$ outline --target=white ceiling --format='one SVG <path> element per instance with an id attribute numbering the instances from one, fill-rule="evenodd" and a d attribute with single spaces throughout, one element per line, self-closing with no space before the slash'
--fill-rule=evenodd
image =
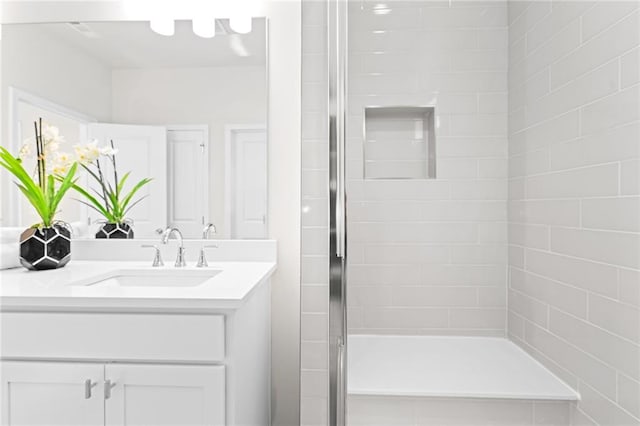
<path id="1" fill-rule="evenodd" d="M 265 65 L 266 61 L 266 27 L 264 18 L 253 19 L 251 34 L 236 34 L 229 30 L 228 22 L 224 20 L 217 21 L 217 32 L 215 37 L 207 39 L 195 35 L 192 30 L 191 21 L 177 21 L 174 36 L 167 37 L 157 34 L 150 29 L 148 22 L 99 22 L 83 23 L 75 26 L 67 23 L 39 24 L 32 25 L 56 38 L 88 53 L 106 65 L 114 69 L 131 68 L 175 68 L 198 67 L 241 66 Z M 77 30 L 78 27 L 90 32 L 84 33 Z"/>

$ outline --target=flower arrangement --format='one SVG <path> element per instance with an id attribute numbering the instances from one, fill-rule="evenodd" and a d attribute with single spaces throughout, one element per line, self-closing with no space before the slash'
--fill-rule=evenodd
<path id="1" fill-rule="evenodd" d="M 18 157 L 14 157 L 6 148 L 0 146 L 0 165 L 10 172 L 17 180 L 16 184 L 40 217 L 42 223 L 34 224 L 32 228 L 50 227 L 54 224 L 55 216 L 58 211 L 58 206 L 69 189 L 75 185 L 75 176 L 78 165 L 72 155 L 59 151 L 60 144 L 64 139 L 57 128 L 48 124 L 43 125 L 42 118 L 33 124 L 35 128 L 35 144 L 36 156 L 35 173 L 37 180 L 30 173 L 25 170 L 24 161 L 32 156 L 32 143 L 26 142 L 20 150 Z"/>
<path id="2" fill-rule="evenodd" d="M 116 160 L 117 149 L 115 149 L 113 141 L 110 141 L 110 146 L 99 148 L 96 140 L 83 146 L 79 145 L 75 147 L 78 162 L 98 184 L 100 190 L 93 190 L 94 194 L 74 183 L 72 187 L 86 199 L 86 201 L 80 201 L 102 215 L 109 224 L 121 224 L 125 223 L 128 212 L 147 196 L 140 197 L 134 201 L 135 194 L 144 186 L 151 182 L 152 178 L 143 178 L 132 187 L 127 193 L 123 190 L 130 175 L 130 171 L 119 177 Z M 113 172 L 113 183 L 106 178 L 104 165 L 100 161 L 100 157 L 106 157 L 111 164 Z"/>

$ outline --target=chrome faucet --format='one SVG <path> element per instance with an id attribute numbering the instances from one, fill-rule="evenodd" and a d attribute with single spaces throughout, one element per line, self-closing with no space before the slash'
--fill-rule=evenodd
<path id="1" fill-rule="evenodd" d="M 208 263 L 206 259 L 205 250 L 207 248 L 217 248 L 217 245 L 203 245 L 200 250 L 200 252 L 196 266 L 199 267 L 208 267 Z M 203 232 L 202 236 L 203 240 L 208 239 L 211 231 L 215 234 L 217 232 L 215 227 L 212 223 L 208 223 L 203 229 Z"/>
<path id="2" fill-rule="evenodd" d="M 217 232 L 217 230 L 214 224 L 210 223 L 208 223 L 203 229 L 202 238 L 206 240 L 207 238 L 208 240 L 211 230 L 215 235 Z"/>
<path id="3" fill-rule="evenodd" d="M 179 246 L 175 263 L 175 267 L 186 267 L 185 256 L 185 251 L 183 243 L 183 238 L 182 233 L 176 228 L 167 227 L 162 233 L 161 240 L 162 244 L 167 244 L 169 239 L 172 234 L 176 233 L 179 239 Z"/>

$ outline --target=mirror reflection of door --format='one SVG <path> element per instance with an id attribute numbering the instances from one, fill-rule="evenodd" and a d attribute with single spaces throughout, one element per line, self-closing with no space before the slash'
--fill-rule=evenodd
<path id="1" fill-rule="evenodd" d="M 266 219 L 267 207 L 267 185 L 266 174 L 267 160 L 266 131 L 264 127 L 241 126 L 230 128 L 227 133 L 227 147 L 229 151 L 230 162 L 228 160 L 229 174 L 227 193 L 231 195 L 228 204 L 230 208 L 228 213 L 231 230 L 230 234 L 231 238 L 246 239 L 256 239 L 265 238 L 267 234 L 267 223 Z"/>

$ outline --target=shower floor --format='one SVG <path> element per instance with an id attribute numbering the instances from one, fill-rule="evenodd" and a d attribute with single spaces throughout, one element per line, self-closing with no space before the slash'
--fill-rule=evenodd
<path id="1" fill-rule="evenodd" d="M 504 338 L 478 337 L 370 335 L 351 335 L 348 339 L 348 395 L 483 398 L 573 401 L 579 399 L 578 394 L 518 346 Z"/>

